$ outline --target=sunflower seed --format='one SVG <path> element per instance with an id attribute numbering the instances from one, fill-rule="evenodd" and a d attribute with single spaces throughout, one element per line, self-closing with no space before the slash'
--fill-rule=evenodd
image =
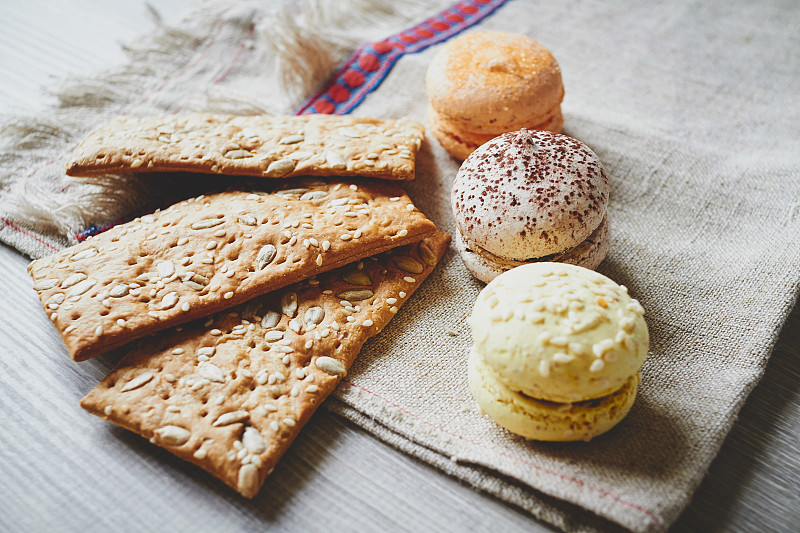
<path id="1" fill-rule="evenodd" d="M 224 152 L 224 157 L 232 159 L 240 159 L 253 157 L 253 154 L 245 150 L 239 149 L 231 150 L 225 153 Z"/>
<path id="2" fill-rule="evenodd" d="M 195 290 L 202 290 L 210 281 L 205 277 L 190 271 L 181 275 L 181 278 L 184 284 Z"/>
<path id="3" fill-rule="evenodd" d="M 259 479 L 258 468 L 252 464 L 245 464 L 239 470 L 237 482 L 237 491 L 246 497 L 251 498 L 257 494 L 259 486 Z"/>
<path id="4" fill-rule="evenodd" d="M 179 300 L 179 296 L 177 292 L 170 292 L 163 297 L 161 303 L 156 308 L 160 310 L 165 310 L 173 307 Z"/>
<path id="5" fill-rule="evenodd" d="M 343 169 L 347 166 L 341 155 L 335 152 L 331 151 L 327 151 L 325 154 L 325 158 L 326 162 L 331 168 L 336 169 Z"/>
<path id="6" fill-rule="evenodd" d="M 346 374 L 346 369 L 343 363 L 333 358 L 325 356 L 316 358 L 315 366 L 324 372 L 333 376 L 342 377 Z"/>
<path id="7" fill-rule="evenodd" d="M 74 297 L 79 296 L 85 293 L 93 287 L 96 283 L 96 281 L 92 279 L 86 279 L 73 286 L 67 296 L 70 297 Z"/>
<path id="8" fill-rule="evenodd" d="M 405 256 L 393 256 L 392 258 L 395 263 L 400 269 L 410 273 L 416 274 L 420 274 L 424 271 L 424 266 L 419 262 L 411 257 Z"/>
<path id="9" fill-rule="evenodd" d="M 172 425 L 168 425 L 158 429 L 154 432 L 157 439 L 167 446 L 180 446 L 186 443 L 189 439 L 191 435 L 190 431 L 181 427 Z"/>
<path id="10" fill-rule="evenodd" d="M 280 340 L 284 337 L 284 333 L 280 331 L 276 331 L 275 330 L 267 332 L 264 336 L 264 338 L 266 342 L 274 342 Z M 277 317 L 277 312 L 276 315 Z"/>
<path id="11" fill-rule="evenodd" d="M 356 270 L 348 273 L 343 276 L 343 280 L 350 284 L 362 286 L 372 286 L 372 281 L 367 274 L 360 270 Z"/>
<path id="12" fill-rule="evenodd" d="M 328 192 L 320 190 L 312 191 L 305 193 L 299 197 L 301 201 L 309 201 L 321 199 L 328 196 Z"/>
<path id="13" fill-rule="evenodd" d="M 48 299 L 46 303 L 48 304 L 59 305 L 65 300 L 66 295 L 63 293 L 59 292 L 54 294 Z"/>
<path id="14" fill-rule="evenodd" d="M 43 280 L 36 282 L 33 287 L 36 290 L 47 290 L 57 286 L 60 280 L 56 278 L 51 278 Z"/>
<path id="15" fill-rule="evenodd" d="M 280 319 L 280 314 L 274 311 L 270 310 L 266 312 L 261 321 L 261 326 L 268 329 L 275 327 L 279 323 Z"/>
<path id="16" fill-rule="evenodd" d="M 422 260 L 427 264 L 432 267 L 436 265 L 436 259 L 435 255 L 428 245 L 424 241 L 420 241 L 418 248 L 419 255 Z"/>
<path id="17" fill-rule="evenodd" d="M 235 423 L 241 422 L 249 418 L 249 413 L 243 410 L 238 410 L 220 415 L 217 419 L 212 425 L 216 427 L 226 426 Z"/>
<path id="18" fill-rule="evenodd" d="M 263 437 L 258 430 L 253 427 L 247 427 L 244 432 L 242 439 L 242 444 L 247 451 L 254 454 L 261 454 L 267 449 L 267 442 Z"/>
<path id="19" fill-rule="evenodd" d="M 127 285 L 121 284 L 116 284 L 109 292 L 109 296 L 117 298 L 127 295 L 130 289 Z"/>
<path id="20" fill-rule="evenodd" d="M 265 173 L 266 176 L 271 177 L 281 177 L 286 175 L 293 171 L 296 165 L 296 160 L 285 158 L 274 161 L 270 163 Z"/>
<path id="21" fill-rule="evenodd" d="M 313 328 L 317 325 L 321 323 L 325 316 L 325 312 L 323 308 L 318 306 L 314 306 L 307 309 L 304 315 L 304 322 Z"/>
<path id="22" fill-rule="evenodd" d="M 277 143 L 284 145 L 289 145 L 298 143 L 304 140 L 304 135 L 293 134 L 295 135 L 288 135 L 280 139 Z"/>
<path id="23" fill-rule="evenodd" d="M 275 246 L 271 244 L 267 244 L 261 248 L 257 256 L 258 269 L 261 269 L 272 262 L 276 255 L 277 251 Z"/>
<path id="24" fill-rule="evenodd" d="M 156 269 L 158 277 L 162 279 L 167 278 L 173 275 L 175 271 L 174 264 L 170 261 L 162 261 L 156 264 Z"/>
<path id="25" fill-rule="evenodd" d="M 84 280 L 87 279 L 87 275 L 82 273 L 76 273 L 69 276 L 61 282 L 61 288 L 67 288 L 71 287 Z"/>
<path id="26" fill-rule="evenodd" d="M 198 366 L 199 373 L 202 377 L 211 381 L 222 383 L 224 383 L 225 379 L 223 371 L 215 365 L 207 362 L 203 362 Z"/>
<path id="27" fill-rule="evenodd" d="M 240 223 L 251 226 L 253 226 L 257 225 L 257 220 L 255 216 L 251 214 L 248 213 L 240 215 L 238 219 Z"/>
<path id="28" fill-rule="evenodd" d="M 152 380 L 154 376 L 153 372 L 145 371 L 129 381 L 119 390 L 122 392 L 126 392 L 140 387 Z"/>
<path id="29" fill-rule="evenodd" d="M 298 306 L 297 301 L 297 297 L 296 293 L 292 292 L 286 292 L 281 298 L 281 307 L 282 313 L 291 318 L 292 318 L 296 315 Z"/>
<path id="30" fill-rule="evenodd" d="M 300 334 L 303 328 L 303 324 L 301 320 L 298 318 L 292 318 L 288 323 L 288 327 L 293 331 L 299 334 Z"/>
<path id="31" fill-rule="evenodd" d="M 374 295 L 373 291 L 369 289 L 356 289 L 352 290 L 348 290 L 338 294 L 337 295 L 338 298 L 352 302 L 357 301 L 361 301 L 370 298 Z"/>
<path id="32" fill-rule="evenodd" d="M 88 248 L 72 255 L 71 258 L 72 261 L 77 261 L 85 259 L 90 258 L 98 254 L 97 250 L 93 248 Z"/>
<path id="33" fill-rule="evenodd" d="M 196 230 L 209 228 L 217 226 L 224 222 L 224 218 L 217 218 L 213 219 L 204 219 L 194 222 L 191 226 L 191 228 Z"/>

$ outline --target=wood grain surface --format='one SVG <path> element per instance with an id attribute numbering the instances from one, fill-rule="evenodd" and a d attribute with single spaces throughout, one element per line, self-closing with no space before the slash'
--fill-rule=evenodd
<path id="1" fill-rule="evenodd" d="M 121 356 L 120 352 L 83 363 L 71 362 L 59 337 L 43 313 L 25 271 L 28 259 L 0 244 L 0 406 L 0 476 L 3 488 L 0 498 L 0 531 L 219 531 L 261 530 L 296 531 L 551 531 L 526 513 L 473 489 L 375 439 L 364 430 L 320 409 L 254 501 L 245 501 L 209 475 L 124 430 L 112 426 L 82 411 L 77 401 L 102 378 Z M 736 424 L 695 497 L 671 531 L 797 531 L 800 516 L 800 313 L 796 308 L 784 328 L 764 376 L 745 405 Z M 64 75 L 89 73 L 125 60 L 119 44 L 153 27 L 144 2 L 5 0 L 0 5 L 0 112 L 42 109 L 50 100 L 39 90 Z M 158 9 L 167 21 L 176 21 L 182 10 L 193 5 L 189 0 L 158 1 Z"/>

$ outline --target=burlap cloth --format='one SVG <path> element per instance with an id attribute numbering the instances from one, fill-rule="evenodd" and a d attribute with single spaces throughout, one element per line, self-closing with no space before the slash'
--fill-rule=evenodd
<path id="1" fill-rule="evenodd" d="M 795 301 L 800 280 L 800 105 L 800 57 L 797 53 L 800 9 L 795 2 L 683 3 L 660 4 L 511 1 L 477 27 L 528 34 L 548 46 L 561 64 L 565 86 L 565 133 L 584 141 L 601 157 L 610 179 L 611 252 L 599 270 L 626 287 L 645 305 L 652 343 L 639 396 L 628 418 L 617 429 L 589 443 L 543 444 L 516 438 L 480 415 L 466 387 L 466 359 L 471 339 L 465 319 L 482 284 L 470 277 L 454 251 L 381 335 L 366 345 L 349 376 L 326 406 L 365 427 L 387 442 L 569 531 L 614 528 L 609 521 L 639 532 L 665 530 L 687 503 L 736 418 L 738 410 L 762 374 L 779 331 Z M 114 185 L 128 193 L 110 197 L 102 184 L 68 183 L 63 175 L 64 156 L 81 136 L 113 115 L 199 110 L 291 113 L 301 99 L 283 90 L 275 68 L 276 42 L 269 29 L 275 15 L 245 6 L 201 8 L 177 28 L 161 28 L 132 51 L 132 64 L 99 78 L 72 81 L 60 89 L 62 107 L 28 121 L 20 119 L 5 124 L 0 203 L 1 239 L 36 258 L 66 245 L 81 226 L 106 222 L 151 198 L 157 189 L 128 179 Z M 355 115 L 425 119 L 424 72 L 437 47 L 401 59 L 384 83 L 355 110 Z M 454 231 L 448 193 L 458 167 L 431 138 L 420 153 L 417 180 L 406 187 L 416 204 L 444 230 Z M 381 27 L 366 18 L 333 17 L 329 22 L 339 54 L 357 39 L 377 39 L 376 31 L 395 32 L 407 25 L 409 15 L 383 11 Z M 46 225 L 47 216 L 24 218 L 26 212 L 51 210 L 64 208 L 61 225 Z"/>

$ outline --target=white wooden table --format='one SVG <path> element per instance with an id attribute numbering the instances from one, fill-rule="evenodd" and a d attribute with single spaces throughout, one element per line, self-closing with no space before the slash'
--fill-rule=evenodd
<path id="1" fill-rule="evenodd" d="M 37 301 L 25 271 L 28 259 L 0 244 L 0 425 L 11 443 L 0 450 L 0 531 L 195 530 L 368 531 L 550 531 L 526 513 L 473 489 L 373 438 L 369 433 L 321 409 L 314 417 L 253 502 L 244 501 L 210 476 L 133 435 L 82 412 L 77 402 L 107 371 L 119 357 L 110 356 L 79 364 L 72 362 Z M 694 498 L 673 531 L 800 531 L 800 312 L 795 311 L 786 325 L 764 376 L 741 412 L 740 418 Z M 153 27 L 144 2 L 3 0 L 0 5 L 0 112 L 43 109 L 49 100 L 39 90 L 65 74 L 83 74 L 124 61 L 120 45 Z M 167 21 L 176 21 L 190 0 L 161 0 L 157 7 Z M 144 491 L 154 496 L 146 501 L 128 496 Z"/>

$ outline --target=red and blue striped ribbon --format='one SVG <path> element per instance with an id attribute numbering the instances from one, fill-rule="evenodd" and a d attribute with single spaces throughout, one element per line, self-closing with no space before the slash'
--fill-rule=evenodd
<path id="1" fill-rule="evenodd" d="M 320 90 L 309 98 L 297 111 L 297 115 L 316 113 L 344 115 L 348 113 L 360 104 L 369 93 L 376 89 L 403 55 L 420 52 L 428 47 L 443 41 L 474 25 L 503 5 L 508 0 L 464 0 L 420 23 L 383 40 L 361 45 L 342 67 L 328 80 Z"/>

